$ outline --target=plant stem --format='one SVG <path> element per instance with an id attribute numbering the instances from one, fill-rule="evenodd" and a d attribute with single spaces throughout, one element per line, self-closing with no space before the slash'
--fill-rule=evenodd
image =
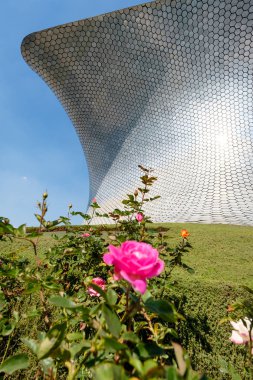
<path id="1" fill-rule="evenodd" d="M 154 337 L 156 336 L 155 332 L 153 328 L 151 320 L 146 312 L 144 308 L 142 308 L 141 311 L 142 314 L 148 323 L 150 332 L 152 333 Z"/>
<path id="2" fill-rule="evenodd" d="M 4 354 L 2 359 L 1 364 L 3 363 L 7 354 L 10 344 L 12 333 L 8 336 L 8 340 L 5 348 Z"/>
<path id="3" fill-rule="evenodd" d="M 125 320 L 129 310 L 129 296 L 131 288 L 131 285 L 128 285 L 126 292 L 126 306 L 124 314 L 122 318 L 121 319 L 121 323 L 124 319 Z"/>

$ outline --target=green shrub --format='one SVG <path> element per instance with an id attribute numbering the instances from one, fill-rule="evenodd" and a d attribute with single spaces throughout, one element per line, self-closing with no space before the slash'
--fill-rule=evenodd
<path id="1" fill-rule="evenodd" d="M 250 275 L 252 271 L 248 266 L 250 259 L 250 230 L 233 226 L 230 233 L 225 226 L 211 226 L 208 234 L 205 226 L 182 225 L 180 242 L 173 234 L 179 235 L 180 225 L 153 225 L 144 211 L 144 203 L 154 201 L 159 197 L 149 197 L 150 188 L 156 180 L 151 170 L 142 167 L 141 186 L 122 201 L 122 208 L 103 215 L 95 199 L 91 202 L 92 216 L 73 210 L 70 204 L 67 216 L 62 216 L 53 221 L 46 221 L 48 193 L 43 194 L 42 202 L 38 204 L 40 212 L 35 215 L 40 224 L 38 228 L 27 229 L 25 225 L 15 229 L 6 218 L 0 217 L 0 241 L 2 249 L 0 256 L 0 345 L 1 351 L 0 378 L 9 375 L 14 379 L 33 378 L 40 380 L 68 379 L 131 380 L 188 380 L 207 379 L 200 373 L 205 373 L 213 379 L 228 380 L 252 379 L 252 356 L 246 353 L 252 342 L 235 347 L 229 340 L 231 329 L 227 318 L 253 318 L 252 291 L 235 286 L 239 269 L 243 273 L 242 284 L 250 285 Z M 108 263 L 113 265 L 117 280 L 113 280 L 113 267 L 108 267 L 102 259 L 104 253 L 109 250 L 111 254 L 129 239 L 138 247 L 140 242 L 147 244 L 150 256 L 155 248 L 165 264 L 165 268 L 158 278 L 156 272 L 149 281 L 149 290 L 143 294 L 147 278 L 131 274 L 131 265 L 127 276 L 122 274 L 116 264 Z M 91 226 L 93 215 L 111 218 L 115 223 L 110 226 Z M 70 225 L 70 215 L 80 215 L 86 224 L 78 227 Z M 196 254 L 190 254 L 191 247 L 185 227 L 191 229 L 192 240 L 196 248 Z M 235 302 L 239 297 L 247 299 L 229 308 L 235 313 L 227 315 L 227 307 Z M 228 247 L 219 241 L 221 235 L 227 234 L 230 238 Z M 220 250 L 226 259 L 229 270 L 222 263 Z M 181 345 L 188 350 L 186 354 Z"/>
<path id="2" fill-rule="evenodd" d="M 240 297 L 244 297 L 245 293 L 242 289 L 223 284 L 206 284 L 202 282 L 197 282 L 188 287 L 181 283 L 174 285 L 169 295 L 173 294 L 179 312 L 186 316 L 185 321 L 180 321 L 177 328 L 179 340 L 190 356 L 195 369 L 205 373 L 213 379 L 228 379 L 227 375 L 222 375 L 220 368 L 220 358 L 223 358 L 226 362 L 230 362 L 243 377 L 243 370 L 245 363 L 245 352 L 244 347 L 239 347 L 232 344 L 229 340 L 231 333 L 231 326 L 227 323 L 220 323 L 227 315 L 227 306 L 231 304 Z M 246 376 L 245 379 L 250 377 Z"/>

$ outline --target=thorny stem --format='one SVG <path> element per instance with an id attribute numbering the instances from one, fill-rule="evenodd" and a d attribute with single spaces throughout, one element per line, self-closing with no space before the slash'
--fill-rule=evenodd
<path id="1" fill-rule="evenodd" d="M 144 189 L 142 193 L 141 199 L 139 203 L 140 203 L 139 208 L 137 210 L 138 213 L 141 209 L 143 205 L 144 201 L 147 188 L 148 187 L 146 183 L 144 186 Z M 128 221 L 130 222 L 133 218 L 134 215 L 133 214 L 128 216 Z M 150 170 L 148 173 L 149 176 L 150 172 Z"/>
<path id="2" fill-rule="evenodd" d="M 127 289 L 126 296 L 126 311 L 128 311 L 129 305 L 129 296 L 131 289 L 131 285 L 129 285 Z"/>
<path id="3" fill-rule="evenodd" d="M 148 323 L 150 332 L 152 333 L 155 338 L 156 334 L 153 328 L 151 320 L 146 312 L 144 308 L 142 308 L 141 311 L 141 313 L 144 317 Z"/>
<path id="4" fill-rule="evenodd" d="M 128 313 L 129 309 L 129 294 L 131 289 L 131 285 L 128 285 L 126 292 L 126 308 L 123 316 L 121 320 L 121 321 L 125 320 L 126 317 Z"/>
<path id="5" fill-rule="evenodd" d="M 24 237 L 14 237 L 18 239 L 27 241 L 32 244 L 35 256 L 36 257 L 38 256 L 37 245 L 38 245 L 39 237 L 41 236 L 38 236 L 35 243 L 32 239 L 31 239 Z M 40 223 L 39 225 L 38 234 L 40 235 L 42 230 L 42 220 L 43 220 L 46 213 L 46 202 L 44 198 L 43 199 L 41 209 Z M 38 261 L 37 264 L 38 266 Z"/>
<path id="6" fill-rule="evenodd" d="M 126 321 L 132 314 L 135 310 L 137 312 L 140 307 L 141 307 L 140 302 L 141 296 L 139 296 L 138 301 L 135 303 L 129 308 L 129 306 L 127 307 L 123 316 L 121 319 L 121 321 L 122 323 Z"/>
<path id="7" fill-rule="evenodd" d="M 143 241 L 145 234 L 145 220 L 143 224 L 142 223 L 142 228 L 140 236 L 140 240 Z"/>
<path id="8" fill-rule="evenodd" d="M 41 288 L 40 293 L 40 298 L 44 313 L 45 313 L 45 318 L 44 318 L 46 325 L 50 326 L 48 325 L 50 325 L 49 317 L 48 319 L 48 314 L 46 306 L 46 304 L 43 291 Z"/>
<path id="9" fill-rule="evenodd" d="M 37 247 L 39 240 L 40 235 L 42 231 L 42 220 L 43 220 L 45 215 L 47 211 L 46 206 L 46 201 L 43 196 L 41 211 L 40 222 L 39 226 L 38 233 L 39 236 L 37 238 L 35 243 L 33 242 L 34 243 L 35 251 L 35 255 L 37 255 Z"/>
<path id="10" fill-rule="evenodd" d="M 139 210 L 141 210 L 144 203 L 146 192 L 146 191 L 148 187 L 147 183 L 146 185 L 145 183 L 144 190 L 142 193 L 142 196 L 140 204 Z M 142 241 L 144 237 L 146 228 L 145 229 L 146 225 L 145 227 L 145 220 L 144 223 L 143 223 L 141 232 L 140 236 L 140 240 Z M 149 169 L 148 176 L 149 176 L 151 172 Z"/>
<path id="11" fill-rule="evenodd" d="M 145 191 L 147 190 L 147 186 L 145 183 L 144 190 L 142 193 L 142 195 L 140 205 L 139 210 L 141 210 L 144 202 L 146 192 Z"/>

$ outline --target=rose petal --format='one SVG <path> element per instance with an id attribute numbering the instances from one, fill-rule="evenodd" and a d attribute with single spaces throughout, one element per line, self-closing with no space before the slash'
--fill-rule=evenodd
<path id="1" fill-rule="evenodd" d="M 144 294 L 146 290 L 147 286 L 147 284 L 145 280 L 137 279 L 139 280 L 135 280 L 132 285 L 133 285 L 134 290 L 136 290 L 140 292 L 142 294 Z"/>
<path id="2" fill-rule="evenodd" d="M 114 261 L 114 257 L 109 253 L 107 253 L 103 255 L 103 260 L 106 264 L 111 265 L 113 265 Z"/>
<path id="3" fill-rule="evenodd" d="M 243 339 L 237 331 L 233 330 L 232 333 L 231 337 L 229 338 L 231 342 L 232 342 L 236 344 L 244 344 L 244 340 Z"/>

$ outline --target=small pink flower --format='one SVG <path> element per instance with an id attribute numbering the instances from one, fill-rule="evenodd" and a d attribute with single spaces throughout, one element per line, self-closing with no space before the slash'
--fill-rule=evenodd
<path id="1" fill-rule="evenodd" d="M 106 283 L 102 278 L 98 277 L 93 279 L 92 280 L 91 282 L 95 284 L 101 288 L 103 290 L 105 290 L 105 285 Z M 88 292 L 90 296 L 94 296 L 98 297 L 101 295 L 98 292 L 91 287 L 88 287 L 87 292 Z"/>
<path id="2" fill-rule="evenodd" d="M 88 237 L 90 237 L 90 233 L 85 233 L 80 236 L 87 238 Z"/>
<path id="3" fill-rule="evenodd" d="M 233 328 L 231 337 L 228 339 L 235 344 L 246 344 L 250 342 L 250 328 L 252 321 L 247 318 L 242 319 L 244 320 L 241 319 L 237 322 L 232 321 L 230 322 Z M 253 331 L 251 331 L 251 340 L 253 340 Z"/>
<path id="4" fill-rule="evenodd" d="M 114 279 L 117 280 L 124 279 L 132 285 L 133 289 L 138 291 L 143 294 L 145 293 L 147 285 L 147 279 L 153 277 L 157 276 L 164 270 L 164 262 L 159 257 L 158 251 L 148 244 L 134 241 L 125 241 L 119 248 L 109 244 L 109 252 L 103 255 L 103 261 L 109 265 L 114 265 Z"/>
<path id="5" fill-rule="evenodd" d="M 144 217 L 142 213 L 137 213 L 135 218 L 136 218 L 137 221 L 140 222 L 144 219 Z"/>
<path id="6" fill-rule="evenodd" d="M 95 197 L 92 199 L 92 203 L 97 203 L 97 201 Z"/>

